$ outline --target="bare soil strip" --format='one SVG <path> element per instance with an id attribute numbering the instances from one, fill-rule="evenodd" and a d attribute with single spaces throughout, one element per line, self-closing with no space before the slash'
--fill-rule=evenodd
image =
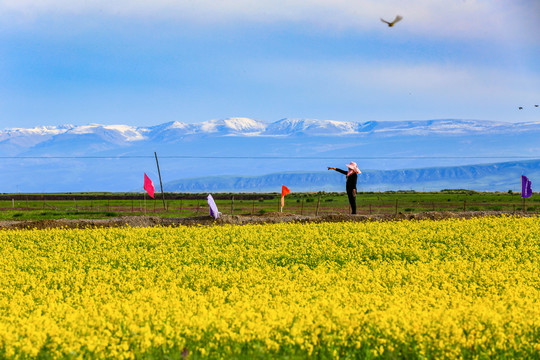
<path id="1" fill-rule="evenodd" d="M 450 218 L 465 218 L 509 215 L 535 217 L 539 214 L 521 212 L 517 213 L 498 211 L 465 211 L 461 212 L 427 212 L 416 214 L 376 215 L 355 215 L 335 214 L 316 216 L 304 216 L 282 213 L 269 213 L 259 216 L 230 215 L 222 214 L 219 219 L 215 220 L 210 216 L 203 216 L 180 218 L 176 218 L 152 216 L 127 216 L 105 219 L 64 219 L 29 221 L 0 221 L 0 229 L 38 229 L 63 228 L 123 227 L 177 226 L 182 225 L 194 226 L 201 225 L 227 225 L 264 224 L 288 222 L 337 222 L 386 221 L 413 220 L 438 220 Z"/>

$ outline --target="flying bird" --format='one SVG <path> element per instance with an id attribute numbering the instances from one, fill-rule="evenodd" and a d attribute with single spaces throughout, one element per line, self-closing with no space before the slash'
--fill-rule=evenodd
<path id="1" fill-rule="evenodd" d="M 521 106 L 517 109 L 522 110 L 523 110 L 523 106 L 522 108 Z"/>
<path id="2" fill-rule="evenodd" d="M 535 107 L 539 107 L 539 105 L 535 105 Z"/>
<path id="3" fill-rule="evenodd" d="M 389 27 L 393 27 L 396 23 L 403 19 L 403 17 L 399 15 L 398 14 L 392 22 L 389 22 L 381 18 L 380 20 L 384 23 L 386 23 Z"/>

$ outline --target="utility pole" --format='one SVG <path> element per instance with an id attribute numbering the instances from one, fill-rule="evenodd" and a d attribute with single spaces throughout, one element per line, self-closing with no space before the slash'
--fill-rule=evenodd
<path id="1" fill-rule="evenodd" d="M 162 194 L 164 209 L 166 210 L 165 196 L 164 195 L 162 181 L 160 173 L 159 163 L 158 160 L 157 154 L 155 151 L 155 156 L 158 172 L 160 182 L 160 186 Z"/>

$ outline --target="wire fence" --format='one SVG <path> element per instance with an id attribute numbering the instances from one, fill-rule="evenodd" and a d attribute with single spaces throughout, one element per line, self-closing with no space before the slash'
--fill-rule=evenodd
<path id="1" fill-rule="evenodd" d="M 209 214 L 209 209 L 205 197 L 200 195 L 177 199 L 160 200 L 140 196 L 129 199 L 121 197 L 114 198 L 98 197 L 91 199 L 82 199 L 74 197 L 69 200 L 62 200 L 46 198 L 37 200 L 22 196 L 8 200 L 4 196 L 0 203 L 0 210 L 5 217 L 26 218 L 31 212 L 37 215 L 72 216 L 90 216 L 151 215 L 175 217 L 201 216 Z M 510 201 L 489 201 L 461 200 L 449 199 L 445 201 L 416 200 L 393 198 L 379 200 L 367 199 L 357 196 L 357 214 L 367 215 L 409 213 L 420 213 L 434 211 L 449 211 L 453 212 L 468 211 L 488 211 L 527 212 L 538 213 L 540 209 L 540 201 L 520 198 Z M 333 198 L 323 198 L 316 196 L 287 198 L 284 209 L 281 208 L 281 199 L 279 195 L 253 196 L 233 195 L 229 196 L 216 196 L 215 201 L 221 213 L 235 215 L 262 215 L 270 213 L 283 212 L 290 214 L 305 215 L 350 214 L 351 210 L 348 202 L 343 201 L 344 196 Z"/>

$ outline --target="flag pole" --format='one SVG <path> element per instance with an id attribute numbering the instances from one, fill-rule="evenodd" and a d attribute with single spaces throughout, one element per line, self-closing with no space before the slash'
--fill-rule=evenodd
<path id="1" fill-rule="evenodd" d="M 162 194 L 164 209 L 166 210 L 165 196 L 164 195 L 162 181 L 160 173 L 159 163 L 158 160 L 157 154 L 155 151 L 155 156 L 158 172 L 160 183 L 161 190 Z"/>

